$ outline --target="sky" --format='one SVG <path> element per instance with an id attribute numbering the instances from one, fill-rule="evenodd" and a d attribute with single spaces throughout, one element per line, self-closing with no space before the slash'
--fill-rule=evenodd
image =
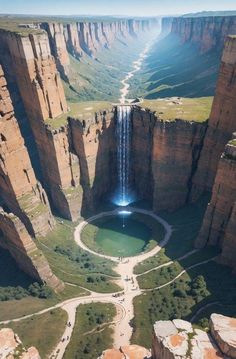
<path id="1" fill-rule="evenodd" d="M 154 16 L 161 15 L 180 14 L 203 11 L 216 10 L 236 10 L 236 0 L 0 0 L 0 13 L 50 15 L 116 15 L 139 16 Z"/>

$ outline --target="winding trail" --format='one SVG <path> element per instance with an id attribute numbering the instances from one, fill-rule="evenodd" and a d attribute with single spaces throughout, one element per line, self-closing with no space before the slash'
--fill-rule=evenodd
<path id="1" fill-rule="evenodd" d="M 209 259 L 193 265 L 179 273 L 174 279 L 158 287 L 150 289 L 140 289 L 137 279 L 138 276 L 148 273 L 163 266 L 172 265 L 173 260 L 140 274 L 134 274 L 134 267 L 143 261 L 155 255 L 167 244 L 171 237 L 172 231 L 172 227 L 162 218 L 150 211 L 143 209 L 131 207 L 126 207 L 126 210 L 135 213 L 142 213 L 151 216 L 165 227 L 165 235 L 162 241 L 152 250 L 133 257 L 126 257 L 120 261 L 119 258 L 98 253 L 88 248 L 81 240 L 81 232 L 86 225 L 97 219 L 107 216 L 118 214 L 123 208 L 122 207 L 111 211 L 99 213 L 80 223 L 76 228 L 74 234 L 74 240 L 81 248 L 97 256 L 111 260 L 117 265 L 113 268 L 120 277 L 119 283 L 122 288 L 122 292 L 108 293 L 99 293 L 87 290 L 90 294 L 83 297 L 78 297 L 66 300 L 51 307 L 32 314 L 11 320 L 1 321 L 0 324 L 7 324 L 11 322 L 18 322 L 36 315 L 40 315 L 48 312 L 53 309 L 60 308 L 66 311 L 68 316 L 67 324 L 64 332 L 59 342 L 50 356 L 51 359 L 62 359 L 64 355 L 66 348 L 70 341 L 73 331 L 75 325 L 76 313 L 78 306 L 82 304 L 88 304 L 98 302 L 107 303 L 111 303 L 115 305 L 117 309 L 117 314 L 113 322 L 108 325 L 114 325 L 114 347 L 119 348 L 130 343 L 132 332 L 132 328 L 129 321 L 134 317 L 134 312 L 133 299 L 137 296 L 148 291 L 160 289 L 171 284 L 188 270 L 209 262 L 215 258 Z M 178 259 L 184 259 L 196 252 L 194 249 Z"/>

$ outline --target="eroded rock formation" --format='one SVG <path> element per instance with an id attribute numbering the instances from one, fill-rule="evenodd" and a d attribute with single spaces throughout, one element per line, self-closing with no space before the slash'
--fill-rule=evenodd
<path id="1" fill-rule="evenodd" d="M 11 211 L 17 215 L 25 224 L 29 232 L 33 235 L 44 235 L 53 228 L 54 222 L 51 212 L 46 194 L 41 185 L 36 179 L 25 144 L 23 139 L 16 119 L 14 115 L 14 111 L 2 68 L 0 65 L 0 110 L 1 114 L 0 121 L 0 195 L 4 201 L 4 205 Z"/>
<path id="2" fill-rule="evenodd" d="M 58 291 L 62 290 L 64 287 L 63 283 L 53 274 L 46 259 L 43 254 L 36 246 L 29 234 L 24 225 L 18 217 L 11 213 L 10 214 L 6 213 L 0 207 L 0 228 L 3 238 L 0 243 L 4 248 L 8 249 L 11 254 L 16 261 L 20 268 L 31 277 L 40 282 L 45 283 L 55 290 Z"/>
<path id="3" fill-rule="evenodd" d="M 236 251 L 236 232 L 234 231 L 235 219 L 235 214 L 234 209 L 236 201 L 236 146 L 229 143 L 226 147 L 224 152 L 219 162 L 211 199 L 205 214 L 200 232 L 196 242 L 196 247 L 202 247 L 207 244 L 214 245 L 219 245 L 223 249 L 221 257 L 223 263 L 236 267 L 235 259 Z"/>
<path id="4" fill-rule="evenodd" d="M 212 16 L 210 17 L 177 17 L 173 19 L 172 28 L 171 33 L 176 35 L 180 38 L 182 43 L 190 42 L 198 46 L 202 53 L 212 50 L 216 50 L 218 51 L 223 48 L 224 42 L 226 36 L 236 34 L 236 16 Z"/>
<path id="5" fill-rule="evenodd" d="M 236 319 L 217 314 L 212 314 L 210 320 L 210 328 L 212 337 L 214 338 L 217 344 L 221 350 L 227 357 L 235 359 L 236 357 Z"/>
<path id="6" fill-rule="evenodd" d="M 215 337 L 215 331 L 211 325 L 211 334 L 199 329 L 193 329 L 191 323 L 177 319 L 172 321 L 159 321 L 154 324 L 154 332 L 152 350 L 152 359 L 190 359 L 209 358 L 213 359 L 222 358 L 226 358 L 225 353 L 219 350 L 219 345 L 221 349 L 222 341 Z M 233 319 L 231 318 L 227 318 L 227 328 L 232 334 L 234 330 Z M 216 321 L 216 316 L 219 320 L 220 315 L 213 314 L 211 320 Z M 221 335 L 223 331 L 221 327 Z M 233 334 L 234 340 L 235 338 L 235 334 Z M 215 341 L 212 341 L 214 337 Z"/>
<path id="7" fill-rule="evenodd" d="M 35 347 L 31 347 L 27 349 L 24 348 L 22 343 L 17 334 L 14 333 L 12 329 L 8 328 L 4 328 L 0 330 L 0 357 L 4 359 L 12 359 L 18 357 L 16 358 L 23 359 L 40 359 L 40 356 L 38 351 Z"/>
<path id="8" fill-rule="evenodd" d="M 150 359 L 151 357 L 151 353 L 146 348 L 136 345 L 130 345 L 128 346 L 124 346 L 119 349 L 109 349 L 104 351 L 102 355 L 97 359 L 127 359 L 125 358 L 134 359 Z"/>
<path id="9" fill-rule="evenodd" d="M 83 202 L 81 203 L 82 209 L 93 210 L 98 203 L 100 199 L 111 191 L 115 184 L 116 170 L 116 152 L 115 119 L 115 108 L 98 112 L 93 116 L 82 120 L 70 119 L 69 122 L 71 130 L 72 140 L 72 146 L 80 161 L 81 179 L 81 185 L 83 189 Z"/>
<path id="10" fill-rule="evenodd" d="M 133 111 L 132 145 L 134 179 L 135 187 L 139 195 L 153 202 L 153 209 L 156 212 L 166 209 L 172 211 L 183 205 L 189 201 L 189 196 L 192 186 L 192 179 L 194 175 L 201 151 L 206 129 L 206 123 L 200 123 L 180 120 L 166 121 L 159 119 L 158 116 L 146 109 L 135 108 Z"/>
<path id="11" fill-rule="evenodd" d="M 226 41 L 221 64 L 216 91 L 209 120 L 203 148 L 196 173 L 193 182 L 192 198 L 195 200 L 201 195 L 204 190 L 211 190 L 213 185 L 214 180 L 216 173 L 218 162 L 226 144 L 232 137 L 232 133 L 236 130 L 236 124 L 235 120 L 236 106 L 235 98 L 236 94 L 236 38 L 229 36 Z"/>

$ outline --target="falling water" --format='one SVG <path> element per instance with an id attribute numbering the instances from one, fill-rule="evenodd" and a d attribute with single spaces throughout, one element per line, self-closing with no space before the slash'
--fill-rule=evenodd
<path id="1" fill-rule="evenodd" d="M 117 165 L 118 171 L 117 184 L 117 188 L 115 202 L 117 205 L 124 206 L 128 205 L 131 201 L 130 186 L 130 140 L 131 136 L 130 125 L 130 115 L 131 113 L 130 106 L 118 106 L 117 113 L 117 133 L 116 131 L 117 139 Z"/>

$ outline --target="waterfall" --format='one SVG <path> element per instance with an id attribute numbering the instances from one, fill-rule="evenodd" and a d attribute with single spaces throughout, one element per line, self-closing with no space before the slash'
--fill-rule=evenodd
<path id="1" fill-rule="evenodd" d="M 117 145 L 117 167 L 118 171 L 117 180 L 117 187 L 115 199 L 115 202 L 117 205 L 124 206 L 128 205 L 131 201 L 130 184 L 130 141 L 131 137 L 130 122 L 130 117 L 131 111 L 130 106 L 118 106 L 117 113 L 117 123 L 116 127 Z"/>

